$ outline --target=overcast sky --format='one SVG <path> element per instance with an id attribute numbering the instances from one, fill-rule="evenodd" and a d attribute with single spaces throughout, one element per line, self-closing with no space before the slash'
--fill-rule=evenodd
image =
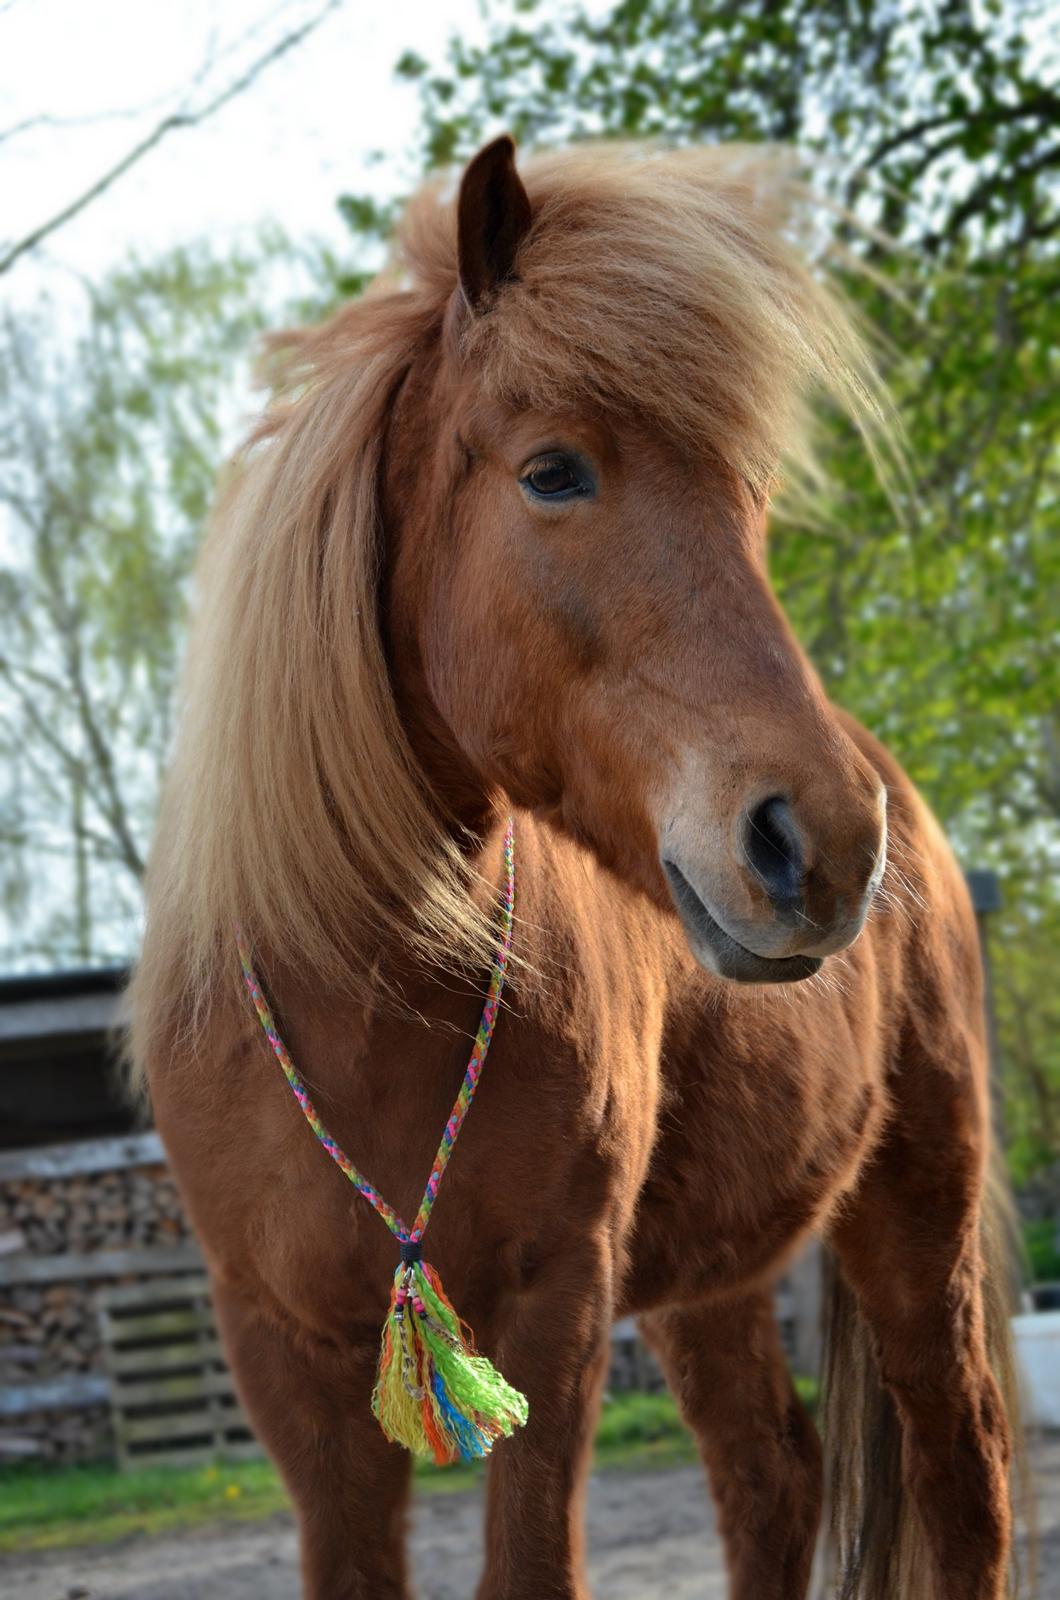
<path id="1" fill-rule="evenodd" d="M 343 189 L 389 194 L 404 187 L 416 171 L 408 160 L 419 110 L 415 88 L 394 80 L 393 65 L 409 47 L 440 63 L 450 33 L 480 38 L 485 30 L 483 0 L 348 0 L 305 42 L 268 69 L 255 86 L 201 127 L 173 132 L 143 163 L 3 280 L 3 292 L 21 301 L 47 281 L 54 289 L 66 263 L 91 279 L 134 246 L 143 252 L 203 234 L 219 243 L 265 219 L 276 219 L 295 235 L 343 236 L 333 203 Z M 17 238 L 66 204 L 175 107 L 211 54 L 216 62 L 207 82 L 190 97 L 196 105 L 231 81 L 267 46 L 320 9 L 323 0 L 181 0 L 180 4 L 124 0 L 0 0 L 0 133 L 41 114 L 64 119 L 106 117 L 77 126 L 32 128 L 0 142 L 0 238 Z M 508 5 L 490 0 L 489 14 L 504 14 Z M 258 22 L 262 27 L 253 39 L 237 43 Z"/>

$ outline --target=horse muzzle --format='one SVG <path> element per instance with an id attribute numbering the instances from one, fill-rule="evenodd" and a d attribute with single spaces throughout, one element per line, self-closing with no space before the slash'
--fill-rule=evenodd
<path id="1" fill-rule="evenodd" d="M 725 830 L 725 849 L 718 829 L 691 829 L 681 814 L 664 827 L 660 859 L 669 890 L 693 955 L 708 970 L 730 981 L 761 984 L 796 982 L 816 974 L 826 957 L 853 944 L 864 924 L 886 865 L 885 793 L 881 790 L 844 870 L 832 854 L 814 847 L 789 800 L 775 793 L 743 808 L 733 830 Z"/>

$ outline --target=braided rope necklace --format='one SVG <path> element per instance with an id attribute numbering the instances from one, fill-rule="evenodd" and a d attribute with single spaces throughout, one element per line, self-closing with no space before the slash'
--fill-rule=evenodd
<path id="1" fill-rule="evenodd" d="M 422 1242 L 444 1174 L 478 1086 L 496 1022 L 512 940 L 515 888 L 513 820 L 509 818 L 504 837 L 506 884 L 501 909 L 501 937 L 495 954 L 486 1000 L 466 1071 L 440 1142 L 415 1221 L 410 1228 L 354 1164 L 325 1127 L 281 1037 L 253 965 L 251 953 L 241 929 L 235 930 L 245 985 L 264 1032 L 298 1104 L 319 1142 L 398 1240 L 400 1251 L 383 1338 L 372 1408 L 387 1437 L 440 1464 L 487 1455 L 495 1442 L 526 1422 L 527 1402 L 474 1347 L 472 1337 L 449 1303 L 437 1273 L 422 1257 Z"/>

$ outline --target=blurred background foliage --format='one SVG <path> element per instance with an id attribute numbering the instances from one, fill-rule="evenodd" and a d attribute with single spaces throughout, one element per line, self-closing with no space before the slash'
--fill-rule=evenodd
<path id="1" fill-rule="evenodd" d="M 1060 478 L 1060 52 L 1048 5 L 832 0 L 622 0 L 607 12 L 549 0 L 513 0 L 481 49 L 454 39 L 442 71 L 409 52 L 397 72 L 418 85 L 422 107 L 420 166 L 460 161 L 502 125 L 532 146 L 588 137 L 779 140 L 805 149 L 813 182 L 836 206 L 836 228 L 853 261 L 845 286 L 873 327 L 907 437 L 910 480 L 890 505 L 863 451 L 838 419 L 825 419 L 824 454 L 832 484 L 827 522 L 793 515 L 772 531 L 772 568 L 780 595 L 832 693 L 893 747 L 935 807 L 966 865 L 997 869 L 1004 893 L 991 933 L 1006 1141 L 1017 1178 L 1057 1200 L 1060 1129 L 1060 669 L 1060 544 L 1054 536 Z M 342 260 L 300 245 L 300 294 L 277 292 L 295 247 L 273 233 L 254 251 L 223 256 L 192 246 L 156 263 L 134 263 L 91 291 L 89 322 L 73 344 L 42 313 L 0 326 L 0 496 L 16 532 L 14 557 L 0 566 L 5 627 L 0 652 L 2 894 L 17 934 L 4 966 L 128 958 L 134 946 L 138 883 L 170 721 L 187 574 L 244 377 L 247 348 L 264 322 L 317 313 L 363 286 L 395 210 L 354 194 L 337 200 L 351 237 Z"/>

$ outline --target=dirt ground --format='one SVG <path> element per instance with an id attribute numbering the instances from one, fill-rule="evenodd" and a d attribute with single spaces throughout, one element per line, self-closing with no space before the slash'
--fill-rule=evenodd
<path id="1" fill-rule="evenodd" d="M 0 1593 L 8 1600 L 296 1600 L 299 1592 L 294 1531 L 287 1517 L 256 1524 L 234 1524 L 155 1539 L 134 1539 L 117 1546 L 32 1556 L 0 1558 Z M 720 1550 L 700 1473 L 692 1467 L 648 1472 L 618 1471 L 596 1476 L 591 1483 L 588 1518 L 591 1580 L 595 1597 L 610 1600 L 725 1600 Z M 471 1600 L 480 1563 L 480 1500 L 476 1493 L 423 1496 L 416 1508 L 412 1543 L 417 1594 L 421 1600 Z M 1040 1551 L 1038 1600 L 1060 1600 L 1060 1436 L 1035 1445 L 1032 1458 L 1037 1485 Z"/>

